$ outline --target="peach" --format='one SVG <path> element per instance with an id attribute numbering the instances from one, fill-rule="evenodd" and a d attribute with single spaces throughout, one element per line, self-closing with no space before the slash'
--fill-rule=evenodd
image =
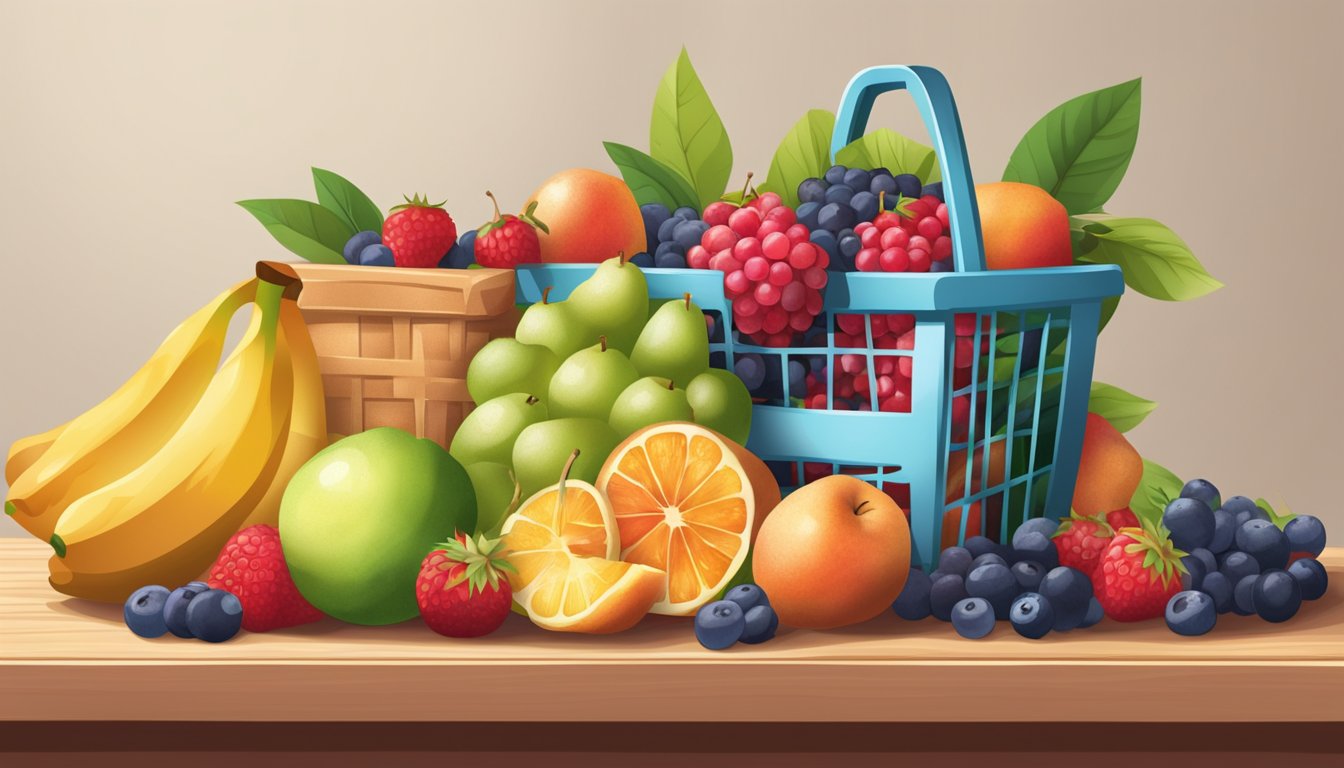
<path id="1" fill-rule="evenodd" d="M 1072 245 L 1067 210 L 1046 191 L 1033 185 L 1015 182 L 993 182 L 977 185 L 976 190 L 987 269 L 996 270 L 1067 266 L 1073 264 Z"/>
<path id="2" fill-rule="evenodd" d="M 1128 506 L 1139 484 L 1143 471 L 1143 461 L 1139 454 L 1123 435 L 1103 417 L 1090 413 L 1087 417 L 1078 475 L 1073 497 L 1073 509 L 1082 516 L 1102 515 Z"/>
<path id="3" fill-rule="evenodd" d="M 535 217 L 547 226 L 549 233 L 538 231 L 541 261 L 549 263 L 598 263 L 623 253 L 629 258 L 646 249 L 646 239 L 642 216 L 636 200 L 622 179 L 593 169 L 577 168 L 560 172 L 543 182 L 524 205 L 524 210 L 536 201 Z"/>

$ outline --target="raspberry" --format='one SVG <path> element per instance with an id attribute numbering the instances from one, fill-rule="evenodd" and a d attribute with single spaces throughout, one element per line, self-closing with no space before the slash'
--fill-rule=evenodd
<path id="1" fill-rule="evenodd" d="M 242 627 L 251 632 L 261 632 L 313 622 L 322 618 L 323 614 L 305 600 L 295 586 L 283 556 L 278 530 L 274 527 L 258 524 L 238 532 L 226 543 L 209 572 L 208 583 L 211 588 L 227 590 L 237 596 L 243 607 Z"/>

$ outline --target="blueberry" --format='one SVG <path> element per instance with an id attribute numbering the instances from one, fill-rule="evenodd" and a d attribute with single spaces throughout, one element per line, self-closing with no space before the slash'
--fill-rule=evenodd
<path id="1" fill-rule="evenodd" d="M 673 234 L 677 226 L 685 221 L 676 217 L 670 217 L 668 220 L 662 223 L 657 231 L 657 241 L 660 243 L 665 243 L 673 240 Z"/>
<path id="2" fill-rule="evenodd" d="M 1058 563 L 1058 552 L 1052 540 L 1047 536 L 1037 531 L 1030 531 L 1024 534 L 1020 533 L 1014 536 L 1014 545 L 1009 558 L 1012 562 L 1027 561 L 1033 561 L 1038 563 L 1047 570 L 1056 567 Z"/>
<path id="3" fill-rule="evenodd" d="M 942 551 L 939 558 L 937 569 L 942 572 L 965 576 L 969 571 L 973 558 L 968 550 L 959 546 L 954 546 Z"/>
<path id="4" fill-rule="evenodd" d="M 1014 600 L 1010 608 L 1009 618 L 1015 630 L 1021 635 L 1030 639 L 1039 639 L 1045 636 L 1053 627 L 1055 619 L 1054 611 L 1049 599 L 1036 592 L 1029 592 L 1021 595 Z"/>
<path id="5" fill-rule="evenodd" d="M 824 175 L 824 179 L 829 185 L 833 185 L 842 183 L 848 168 L 841 165 L 835 165 L 828 169 Z"/>
<path id="6" fill-rule="evenodd" d="M 689 220 L 678 223 L 673 231 L 673 240 L 685 250 L 701 243 L 702 236 L 709 228 L 708 223 L 700 220 Z"/>
<path id="7" fill-rule="evenodd" d="M 811 230 L 817 230 L 817 214 L 822 206 L 822 202 L 802 202 L 795 211 L 795 213 L 798 221 L 806 226 Z"/>
<path id="8" fill-rule="evenodd" d="M 945 574 L 933 581 L 930 591 L 930 604 L 931 614 L 940 621 L 950 621 L 952 609 L 957 602 L 969 597 L 964 580 L 961 576 L 953 574 Z"/>
<path id="9" fill-rule="evenodd" d="M 974 558 L 971 563 L 969 570 L 973 571 L 980 566 L 992 563 L 1006 567 L 1009 565 L 1004 558 L 995 552 L 988 552 Z"/>
<path id="10" fill-rule="evenodd" d="M 988 600 L 998 619 L 1006 619 L 1013 600 L 1021 591 L 1013 574 L 1005 565 L 991 563 L 972 570 L 966 578 L 965 587 L 968 595 L 972 597 L 980 597 Z"/>
<path id="11" fill-rule="evenodd" d="M 849 203 L 855 210 L 857 219 L 861 221 L 870 221 L 879 213 L 877 196 L 869 192 L 861 191 L 853 195 Z"/>
<path id="12" fill-rule="evenodd" d="M 1244 511 L 1259 515 L 1263 515 L 1263 519 L 1268 519 L 1268 516 L 1256 505 L 1254 501 L 1244 496 L 1234 496 L 1227 499 L 1222 502 L 1222 507 L 1235 516 L 1237 514 Z"/>
<path id="13" fill-rule="evenodd" d="M 798 187 L 798 197 L 801 203 L 820 203 L 824 202 L 826 188 L 829 186 L 826 181 L 816 178 L 807 178 Z"/>
<path id="14" fill-rule="evenodd" d="M 687 267 L 687 262 L 685 256 L 674 250 L 662 251 L 663 246 L 670 245 L 665 243 L 659 246 L 660 253 L 654 256 L 654 266 L 658 268 L 671 269 L 683 269 Z"/>
<path id="15" fill-rule="evenodd" d="M 922 186 L 919 178 L 912 174 L 898 174 L 894 178 L 898 190 L 901 195 L 907 197 L 916 198 L 920 196 L 922 190 Z"/>
<path id="16" fill-rule="evenodd" d="M 1252 597 L 1256 611 L 1263 620 L 1276 623 L 1287 621 L 1295 615 L 1300 607 L 1303 599 L 1301 589 L 1296 579 L 1286 571 L 1279 569 L 1272 569 L 1261 574 L 1257 579 L 1252 591 Z"/>
<path id="17" fill-rule="evenodd" d="M 1326 541 L 1326 532 L 1323 524 L 1317 517 L 1309 515 L 1300 515 L 1290 520 L 1283 529 L 1292 552 L 1304 552 L 1314 557 L 1319 556 L 1325 547 Z"/>
<path id="18" fill-rule="evenodd" d="M 830 187 L 826 190 L 824 201 L 828 203 L 850 204 L 855 191 L 850 187 L 844 184 L 837 184 Z"/>
<path id="19" fill-rule="evenodd" d="M 1204 578 L 1199 590 L 1211 598 L 1218 613 L 1226 613 L 1232 609 L 1233 603 L 1233 588 L 1231 583 L 1222 572 L 1213 571 Z"/>
<path id="20" fill-rule="evenodd" d="M 1195 548 L 1181 560 L 1186 564 L 1187 569 L 1191 569 L 1191 562 L 1196 562 L 1200 565 L 1194 567 L 1201 569 L 1198 572 L 1198 578 L 1194 580 L 1194 585 L 1187 588 L 1199 589 L 1199 583 L 1206 574 L 1218 571 L 1218 565 L 1216 557 L 1210 550 L 1203 548 Z M 1191 570 L 1191 575 L 1194 576 L 1195 572 Z"/>
<path id="21" fill-rule="evenodd" d="M 902 591 L 892 605 L 892 609 L 900 618 L 913 621 L 923 619 L 930 615 L 931 610 L 930 595 L 932 584 L 930 577 L 921 568 L 913 567 L 910 571 Z"/>
<path id="22" fill-rule="evenodd" d="M 1230 583 L 1237 584 L 1243 577 L 1260 574 L 1261 569 L 1257 560 L 1248 554 L 1233 549 L 1219 558 L 1219 571 L 1225 575 Z"/>
<path id="23" fill-rule="evenodd" d="M 1287 566 L 1290 553 L 1289 541 L 1283 531 L 1267 520 L 1248 520 L 1237 530 L 1235 540 L 1237 549 L 1255 558 L 1262 572 L 1272 569 L 1282 569 Z"/>
<path id="24" fill-rule="evenodd" d="M 862 246 L 860 238 L 855 235 L 851 234 L 846 236 L 840 237 L 837 241 L 839 250 L 842 256 L 846 259 L 852 261 Z"/>
<path id="25" fill-rule="evenodd" d="M 1216 555 L 1225 552 L 1232 546 L 1235 535 L 1234 515 L 1221 507 L 1213 511 L 1214 519 L 1214 535 L 1207 549 Z"/>
<path id="26" fill-rule="evenodd" d="M 1039 591 L 1039 587 L 1047 571 L 1039 563 L 1032 561 L 1019 561 L 1011 566 L 1010 570 L 1016 579 L 1021 591 Z"/>
<path id="27" fill-rule="evenodd" d="M 874 195 L 884 194 L 886 199 L 893 199 L 897 193 L 897 185 L 894 179 L 890 174 L 882 175 L 874 173 L 870 182 L 869 188 L 869 192 Z"/>
<path id="28" fill-rule="evenodd" d="M 788 396 L 792 398 L 804 397 L 807 389 L 806 381 L 807 367 L 800 359 L 790 358 L 788 365 L 789 371 L 789 389 Z"/>
<path id="29" fill-rule="evenodd" d="M 384 245 L 378 244 L 368 246 L 359 253 L 359 263 L 361 266 L 384 267 L 391 267 L 395 266 L 395 262 L 393 254 L 390 248 Z"/>
<path id="30" fill-rule="evenodd" d="M 1212 510 L 1221 507 L 1221 499 L 1219 491 L 1212 483 L 1204 479 L 1195 479 L 1185 483 L 1179 495 L 1182 498 L 1198 499 L 1203 502 Z"/>
<path id="31" fill-rule="evenodd" d="M 474 244 L 478 234 L 478 230 L 473 229 L 469 229 L 458 238 L 458 245 L 460 246 L 474 257 Z"/>
<path id="32" fill-rule="evenodd" d="M 685 254 L 685 250 L 680 244 L 675 241 L 667 241 L 659 244 L 654 254 L 654 262 L 657 266 L 660 259 L 664 258 L 669 255 L 674 255 L 684 258 Z"/>
<path id="33" fill-rule="evenodd" d="M 1194 498 L 1178 498 L 1166 504 L 1161 522 L 1169 531 L 1172 544 L 1179 549 L 1189 551 L 1195 548 L 1207 548 L 1212 542 L 1214 531 L 1214 517 L 1211 509 L 1205 502 Z"/>
<path id="34" fill-rule="evenodd" d="M 187 605 L 186 620 L 188 628 L 195 637 L 207 642 L 216 643 L 227 641 L 236 635 L 241 627 L 243 616 L 243 606 L 235 595 L 227 591 L 218 589 L 210 589 L 194 597 Z"/>
<path id="35" fill-rule="evenodd" d="M 152 638 L 161 636 L 168 631 L 164 618 L 164 605 L 170 593 L 166 587 L 151 585 L 139 589 L 132 593 L 124 605 L 123 614 L 126 625 L 135 634 L 141 637 Z"/>
<path id="36" fill-rule="evenodd" d="M 193 636 L 187 624 L 187 609 L 191 601 L 198 595 L 209 590 L 209 586 L 203 582 L 194 581 L 172 591 L 166 599 L 163 608 L 165 624 L 168 631 L 177 637 L 189 638 Z"/>
<path id="37" fill-rule="evenodd" d="M 968 537 L 965 541 L 964 547 L 975 557 L 990 553 L 1002 555 L 1001 547 L 998 543 L 987 537 L 982 535 Z"/>
<path id="38" fill-rule="evenodd" d="M 441 259 L 438 265 L 439 268 L 461 269 L 465 269 L 472 264 L 475 263 L 473 249 L 464 248 L 460 243 L 455 243 L 445 256 Z"/>
<path id="39" fill-rule="evenodd" d="M 742 609 L 744 614 L 759 605 L 769 605 L 769 601 L 764 591 L 755 584 L 748 583 L 735 586 L 725 594 L 724 599 L 737 603 Z"/>
<path id="40" fill-rule="evenodd" d="M 935 583 L 945 576 L 952 575 L 945 572 L 941 570 L 936 569 L 930 573 L 929 576 L 931 583 Z"/>
<path id="41" fill-rule="evenodd" d="M 871 180 L 871 172 L 857 168 L 852 168 L 847 170 L 841 183 L 855 190 L 863 190 L 869 187 Z"/>
<path id="42" fill-rule="evenodd" d="M 873 178 L 876 178 L 881 176 L 892 177 L 892 173 L 887 167 L 879 166 L 872 169 L 870 172 Z"/>
<path id="43" fill-rule="evenodd" d="M 687 206 L 683 206 L 673 210 L 672 217 L 680 219 L 684 221 L 690 221 L 699 219 L 699 213 L 695 208 Z"/>
<path id="44" fill-rule="evenodd" d="M 652 268 L 654 265 L 654 258 L 650 253 L 642 252 L 636 254 L 629 259 L 629 263 L 633 264 L 643 269 Z"/>
<path id="45" fill-rule="evenodd" d="M 1055 619 L 1054 629 L 1060 631 L 1068 631 L 1081 625 L 1085 617 L 1089 602 L 1093 596 L 1092 581 L 1079 570 L 1068 567 L 1058 567 L 1050 570 L 1045 576 L 1038 592 L 1049 600 L 1054 611 Z"/>
<path id="46" fill-rule="evenodd" d="M 1304 558 L 1295 561 L 1287 568 L 1288 572 L 1298 583 L 1303 600 L 1316 600 L 1324 595 L 1328 586 L 1328 573 L 1322 564 L 1316 558 Z"/>
<path id="47" fill-rule="evenodd" d="M 766 602 L 752 607 L 745 612 L 743 620 L 743 629 L 740 640 L 748 644 L 758 644 L 766 641 L 774 637 L 778 626 L 778 617 L 774 610 Z"/>
<path id="48" fill-rule="evenodd" d="M 1095 596 L 1090 601 L 1082 623 L 1078 628 L 1088 628 L 1097 624 L 1104 618 L 1104 611 L 1100 603 Z"/>
<path id="49" fill-rule="evenodd" d="M 1183 589 L 1198 589 L 1209 572 L 1203 560 L 1192 555 L 1186 555 L 1180 559 L 1187 572 L 1180 577 Z"/>
<path id="50" fill-rule="evenodd" d="M 667 207 L 659 203 L 651 203 L 640 206 L 646 237 L 646 249 L 651 252 L 656 248 L 658 241 L 658 232 L 663 223 L 671 217 L 671 212 Z"/>
<path id="51" fill-rule="evenodd" d="M 1255 583 L 1259 580 L 1257 574 L 1244 577 L 1233 586 L 1233 602 L 1232 609 L 1236 614 L 1244 616 L 1253 615 L 1255 611 L 1253 595 Z"/>
<path id="52" fill-rule="evenodd" d="M 1214 628 L 1217 614 L 1213 600 L 1207 595 L 1199 591 L 1189 590 L 1174 594 L 1166 606 L 1165 617 L 1168 627 L 1177 634 L 1185 636 L 1196 636 L 1205 634 Z"/>
<path id="53" fill-rule="evenodd" d="M 1013 538 L 1013 546 L 1017 546 L 1018 537 L 1033 532 L 1037 532 L 1042 534 L 1047 537 L 1053 536 L 1058 527 L 1058 521 L 1050 518 L 1041 517 L 1027 519 L 1015 530 Z"/>
<path id="54" fill-rule="evenodd" d="M 922 186 L 920 194 L 922 196 L 930 195 L 937 198 L 941 201 L 945 201 L 943 189 L 943 183 L 940 181 Z"/>
<path id="55" fill-rule="evenodd" d="M 712 650 L 722 650 L 735 644 L 743 635 L 745 628 L 745 617 L 740 605 L 727 599 L 709 603 L 698 610 L 694 624 L 695 635 L 703 647 Z"/>
<path id="56" fill-rule="evenodd" d="M 833 232 L 852 227 L 857 223 L 856 213 L 852 207 L 846 203 L 829 201 L 818 211 L 818 223 L 821 228 Z"/>
<path id="57" fill-rule="evenodd" d="M 839 250 L 837 241 L 834 235 L 826 230 L 818 229 L 813 229 L 810 234 L 810 241 L 825 250 L 832 262 L 838 262 L 840 258 Z"/>
<path id="58" fill-rule="evenodd" d="M 931 262 L 929 271 L 932 273 L 942 273 L 955 271 L 950 259 L 944 259 Z"/>
<path id="59" fill-rule="evenodd" d="M 963 637 L 970 639 L 978 639 L 990 634 L 994 628 L 995 622 L 995 615 L 993 609 L 986 599 L 978 597 L 969 597 L 956 603 L 952 610 L 951 621 L 956 632 Z"/>
<path id="60" fill-rule="evenodd" d="M 353 265 L 359 265 L 359 254 L 368 246 L 382 243 L 380 233 L 375 231 L 361 231 L 352 236 L 344 246 L 342 254 L 346 262 Z"/>

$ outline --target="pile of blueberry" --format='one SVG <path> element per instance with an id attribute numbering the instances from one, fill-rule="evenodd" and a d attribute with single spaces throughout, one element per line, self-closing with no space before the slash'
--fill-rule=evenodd
<path id="1" fill-rule="evenodd" d="M 145 586 L 135 591 L 126 601 L 123 612 L 126 625 L 136 636 L 154 638 L 170 633 L 181 638 L 195 638 L 214 643 L 226 641 L 235 636 L 241 628 L 243 611 L 241 603 L 235 595 L 225 590 L 212 589 L 204 582 L 194 581 L 173 591 L 158 585 Z"/>
<path id="2" fill-rule="evenodd" d="M 378 231 L 367 230 L 356 233 L 348 240 L 343 249 L 343 257 L 350 265 L 367 266 L 394 267 L 395 263 L 391 249 L 382 243 L 381 235 Z M 465 269 L 475 264 L 474 243 L 478 232 L 472 228 L 460 235 L 456 244 L 446 253 L 438 264 L 439 268 Z"/>
<path id="3" fill-rule="evenodd" d="M 672 212 L 662 204 L 652 203 L 641 206 L 646 236 L 646 254 L 636 254 L 630 261 L 643 268 L 651 267 L 662 268 L 686 268 L 688 250 L 699 244 L 710 225 L 701 219 L 698 211 L 690 207 L 681 207 Z"/>
<path id="4" fill-rule="evenodd" d="M 1207 480 L 1197 479 L 1186 483 L 1179 497 L 1166 505 L 1161 522 L 1169 530 L 1172 543 L 1187 554 L 1181 559 L 1188 572 L 1183 578 L 1184 591 L 1173 597 L 1166 608 L 1166 621 L 1172 630 L 1183 635 L 1201 635 L 1213 629 L 1218 614 L 1257 615 L 1268 622 L 1285 622 L 1297 613 L 1303 602 L 1323 597 L 1328 585 L 1327 571 L 1317 558 L 1326 545 L 1326 530 L 1319 519 L 1310 515 L 1293 516 L 1280 528 L 1267 512 L 1246 496 L 1234 496 L 1222 501 L 1219 490 Z"/>
<path id="5" fill-rule="evenodd" d="M 709 650 L 724 650 L 739 642 L 754 644 L 762 643 L 774 637 L 779 624 L 778 619 L 764 591 L 754 584 L 741 584 L 727 591 L 723 599 L 703 605 L 697 613 L 694 623 L 695 635 L 700 644 Z"/>
<path id="6" fill-rule="evenodd" d="M 893 611 L 905 620 L 919 620 L 931 615 L 940 621 L 951 622 L 957 634 L 970 639 L 983 638 L 994 630 L 997 621 L 1008 621 L 1021 636 L 1037 640 L 1050 632 L 1092 627 L 1103 618 L 1102 606 L 1094 596 L 1090 577 L 1075 568 L 1058 566 L 1058 552 L 1050 538 L 1058 524 L 1054 520 L 1039 518 L 1026 521 L 1014 534 L 1012 546 L 1006 547 L 984 536 L 969 537 L 963 546 L 953 546 L 941 552 L 937 569 L 928 575 L 919 567 L 912 568 L 904 589 L 893 605 Z"/>

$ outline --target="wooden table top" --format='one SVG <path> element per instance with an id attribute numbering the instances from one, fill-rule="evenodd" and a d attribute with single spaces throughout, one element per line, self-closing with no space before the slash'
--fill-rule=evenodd
<path id="1" fill-rule="evenodd" d="M 0 721 L 430 721 L 847 722 L 1183 721 L 1344 722 L 1344 548 L 1329 549 L 1322 557 L 1336 585 L 1286 624 L 1272 625 L 1255 617 L 1221 616 L 1213 633 L 1196 639 L 1176 636 L 1160 621 L 1129 625 L 1108 621 L 1090 629 L 1028 641 L 1001 624 L 983 640 L 967 641 L 936 619 L 907 623 L 889 614 L 860 626 L 825 632 L 783 629 L 771 642 L 711 653 L 697 645 L 688 620 L 651 616 L 633 630 L 609 637 L 547 633 L 517 615 L 486 639 L 454 640 L 437 636 L 417 621 L 381 628 L 350 626 L 332 620 L 267 634 L 243 634 L 218 646 L 169 636 L 151 640 L 136 637 L 123 626 L 120 607 L 65 598 L 46 583 L 48 548 L 35 541 L 0 539 Z M 464 688 L 471 691 L 471 708 L 426 706 Z"/>

